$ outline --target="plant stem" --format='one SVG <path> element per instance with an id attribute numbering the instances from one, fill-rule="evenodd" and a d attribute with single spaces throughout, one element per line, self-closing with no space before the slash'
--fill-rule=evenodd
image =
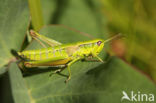
<path id="1" fill-rule="evenodd" d="M 28 0 L 30 12 L 32 23 L 32 25 L 35 31 L 41 30 L 40 29 L 43 25 L 43 19 L 42 15 L 41 6 L 40 0 Z"/>

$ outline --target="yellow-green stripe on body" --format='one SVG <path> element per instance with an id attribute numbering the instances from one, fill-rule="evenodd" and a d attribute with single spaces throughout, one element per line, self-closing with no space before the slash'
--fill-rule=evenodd
<path id="1" fill-rule="evenodd" d="M 57 49 L 50 47 L 51 48 L 47 48 L 36 50 L 27 50 L 22 52 L 18 52 L 19 55 L 24 58 L 28 60 L 33 61 L 44 60 L 56 57 L 59 57 L 63 55 L 63 56 L 68 57 L 68 55 L 65 50 L 66 49 Z"/>

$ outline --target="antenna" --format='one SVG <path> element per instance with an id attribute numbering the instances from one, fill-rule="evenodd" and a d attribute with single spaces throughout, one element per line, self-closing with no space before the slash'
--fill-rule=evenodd
<path id="1" fill-rule="evenodd" d="M 122 35 L 120 33 L 104 41 L 104 43 L 108 42 Z"/>

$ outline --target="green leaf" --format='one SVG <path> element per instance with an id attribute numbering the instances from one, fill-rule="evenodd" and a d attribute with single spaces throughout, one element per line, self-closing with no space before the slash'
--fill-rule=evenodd
<path id="1" fill-rule="evenodd" d="M 6 73 L 0 76 L 0 85 L 1 83 L 0 87 L 1 99 L 1 103 L 15 103 L 13 101 L 13 97 L 11 91 L 11 87 L 9 77 L 9 75 L 7 71 Z"/>
<path id="2" fill-rule="evenodd" d="M 21 45 L 28 26 L 29 17 L 28 12 L 27 1 L 19 0 L 1 0 L 0 3 L 0 74 L 2 74 L 6 71 L 3 66 L 7 64 L 12 56 L 10 52 L 11 49 L 18 50 L 21 48 Z"/>
<path id="3" fill-rule="evenodd" d="M 106 33 L 105 35 L 103 34 L 104 28 L 102 32 L 102 28 L 104 26 L 100 24 L 104 24 L 102 22 L 102 17 L 99 17 L 99 15 L 97 15 L 99 8 L 98 10 L 94 2 L 94 1 L 87 2 L 87 0 L 86 1 L 82 0 L 77 1 L 73 0 L 66 2 L 65 4 L 66 8 L 62 9 L 62 13 L 59 20 L 55 19 L 58 21 L 53 20 L 58 24 L 63 24 L 70 27 L 75 28 L 80 31 L 83 32 L 90 34 L 94 37 L 96 38 L 99 37 L 106 37 Z"/>
<path id="4" fill-rule="evenodd" d="M 37 68 L 28 68 L 25 73 L 23 73 L 24 77 L 21 76 L 21 73 L 13 63 L 11 66 L 10 77 L 13 91 L 13 95 L 15 102 L 21 102 L 21 97 L 25 101 L 32 103 L 76 103 L 74 102 L 83 103 L 112 103 L 116 102 L 121 103 L 122 91 L 126 91 L 129 95 L 131 91 L 145 93 L 152 93 L 156 96 L 156 89 L 154 84 L 145 76 L 118 58 L 116 57 L 112 57 L 109 59 L 105 58 L 105 53 L 103 50 L 101 53 L 101 58 L 105 59 L 106 63 L 91 62 L 87 62 L 79 61 L 71 66 L 71 70 L 72 76 L 70 81 L 66 85 L 64 82 L 67 78 L 63 75 L 68 75 L 67 68 L 59 74 L 55 74 L 50 77 L 49 75 L 55 68 L 50 67 L 46 68 L 47 67 Z M 60 9 L 60 16 L 56 23 L 64 24 L 77 29 L 83 32 L 87 32 L 95 37 L 101 37 L 101 31 L 98 26 L 99 26 L 97 19 L 92 13 L 92 9 L 88 6 L 86 2 L 81 0 L 76 1 L 72 0 L 69 0 L 65 10 L 62 13 Z M 91 39 L 85 35 L 78 32 L 73 31 L 63 27 L 64 26 L 47 26 L 41 29 L 40 33 L 48 37 L 61 42 L 62 43 L 69 43 L 86 40 Z M 34 41 L 29 45 L 27 49 L 42 48 L 39 44 Z M 24 91 L 23 95 L 18 92 L 17 87 L 20 91 Z M 16 84 L 20 84 L 22 86 L 16 86 Z M 123 103 L 128 101 L 124 100 Z M 57 0 L 60 2 L 63 0 Z"/>
<path id="5" fill-rule="evenodd" d="M 53 1 L 51 0 L 47 0 L 45 1 L 41 1 L 42 3 L 43 9 L 43 13 L 45 24 L 64 24 L 64 25 L 75 29 L 80 31 L 81 32 L 85 32 L 86 34 L 90 34 L 91 36 L 96 38 L 97 37 L 101 37 L 105 39 L 107 36 L 106 30 L 104 24 L 106 20 L 105 21 L 105 17 L 102 16 L 100 10 L 100 5 L 98 4 L 99 2 L 92 0 L 66 0 L 68 1 L 60 0 Z M 105 32 L 105 36 L 104 34 Z"/>
<path id="6" fill-rule="evenodd" d="M 29 90 L 29 94 L 32 100 L 34 100 L 30 102 L 41 103 L 73 103 L 77 102 L 84 103 L 102 103 L 106 102 L 109 103 L 113 103 L 115 102 L 120 103 L 121 101 L 122 95 L 123 97 L 122 91 L 125 91 L 129 96 L 132 90 L 136 93 L 140 92 L 146 94 L 144 93 L 148 94 L 152 93 L 152 94 L 156 95 L 156 89 L 154 83 L 151 82 L 147 77 L 140 73 L 124 62 L 116 57 L 111 57 L 110 59 L 105 62 L 107 63 L 89 62 L 83 62 L 81 61 L 77 62 L 71 66 L 71 70 L 72 76 L 70 81 L 66 84 L 63 82 L 67 79 L 66 78 L 60 74 L 56 74 L 52 75 L 52 77 L 49 76 L 55 68 L 31 68 L 26 71 L 28 72 L 24 77 L 24 81 L 26 82 L 27 86 L 27 90 Z M 87 37 L 80 34 L 64 28 L 64 29 L 60 26 L 48 26 L 50 27 L 46 27 L 41 30 L 41 34 L 46 34 L 46 36 L 50 37 L 63 43 L 66 43 L 71 41 L 74 42 L 74 41 L 82 39 L 83 40 L 88 39 Z M 28 49 L 36 48 L 35 47 L 35 42 L 33 42 L 29 47 Z M 68 75 L 68 72 L 66 68 L 61 74 Z M 62 36 L 60 35 L 64 35 L 64 32 L 66 36 Z M 104 51 L 102 51 L 103 56 L 104 55 Z M 123 103 L 128 101 L 124 100 Z"/>
<path id="7" fill-rule="evenodd" d="M 7 71 L 7 67 L 1 67 L 0 70 L 0 77 L 1 75 L 2 74 L 3 74 Z"/>
<path id="8" fill-rule="evenodd" d="M 14 100 L 15 103 L 28 103 L 33 102 L 31 99 L 30 94 L 29 96 L 29 91 L 25 82 L 23 79 L 22 75 L 20 70 L 16 64 L 17 63 L 12 63 L 10 66 L 9 73 L 11 84 L 12 89 L 12 93 Z"/>

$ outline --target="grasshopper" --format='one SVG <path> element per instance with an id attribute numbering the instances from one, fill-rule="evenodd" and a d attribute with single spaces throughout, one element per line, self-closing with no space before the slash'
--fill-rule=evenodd
<path id="1" fill-rule="evenodd" d="M 97 58 L 98 61 L 103 62 L 103 61 L 98 55 L 101 51 L 103 48 L 105 43 L 111 40 L 116 37 L 116 36 L 106 40 L 100 39 L 91 40 L 87 41 L 80 42 L 68 44 L 63 44 L 59 42 L 44 36 L 32 30 L 30 32 L 31 37 L 39 42 L 44 48 L 35 50 L 25 50 L 21 52 L 17 52 L 18 56 L 23 59 L 19 62 L 22 63 L 25 67 L 29 68 L 33 67 L 46 66 L 53 66 L 62 67 L 60 68 L 62 69 L 57 69 L 54 73 L 60 72 L 65 68 L 61 68 L 63 67 L 67 67 L 69 75 L 65 81 L 66 82 L 70 80 L 71 76 L 70 66 L 77 61 L 82 59 L 89 58 Z M 41 41 L 43 41 L 49 45 L 50 47 L 47 48 Z"/>

